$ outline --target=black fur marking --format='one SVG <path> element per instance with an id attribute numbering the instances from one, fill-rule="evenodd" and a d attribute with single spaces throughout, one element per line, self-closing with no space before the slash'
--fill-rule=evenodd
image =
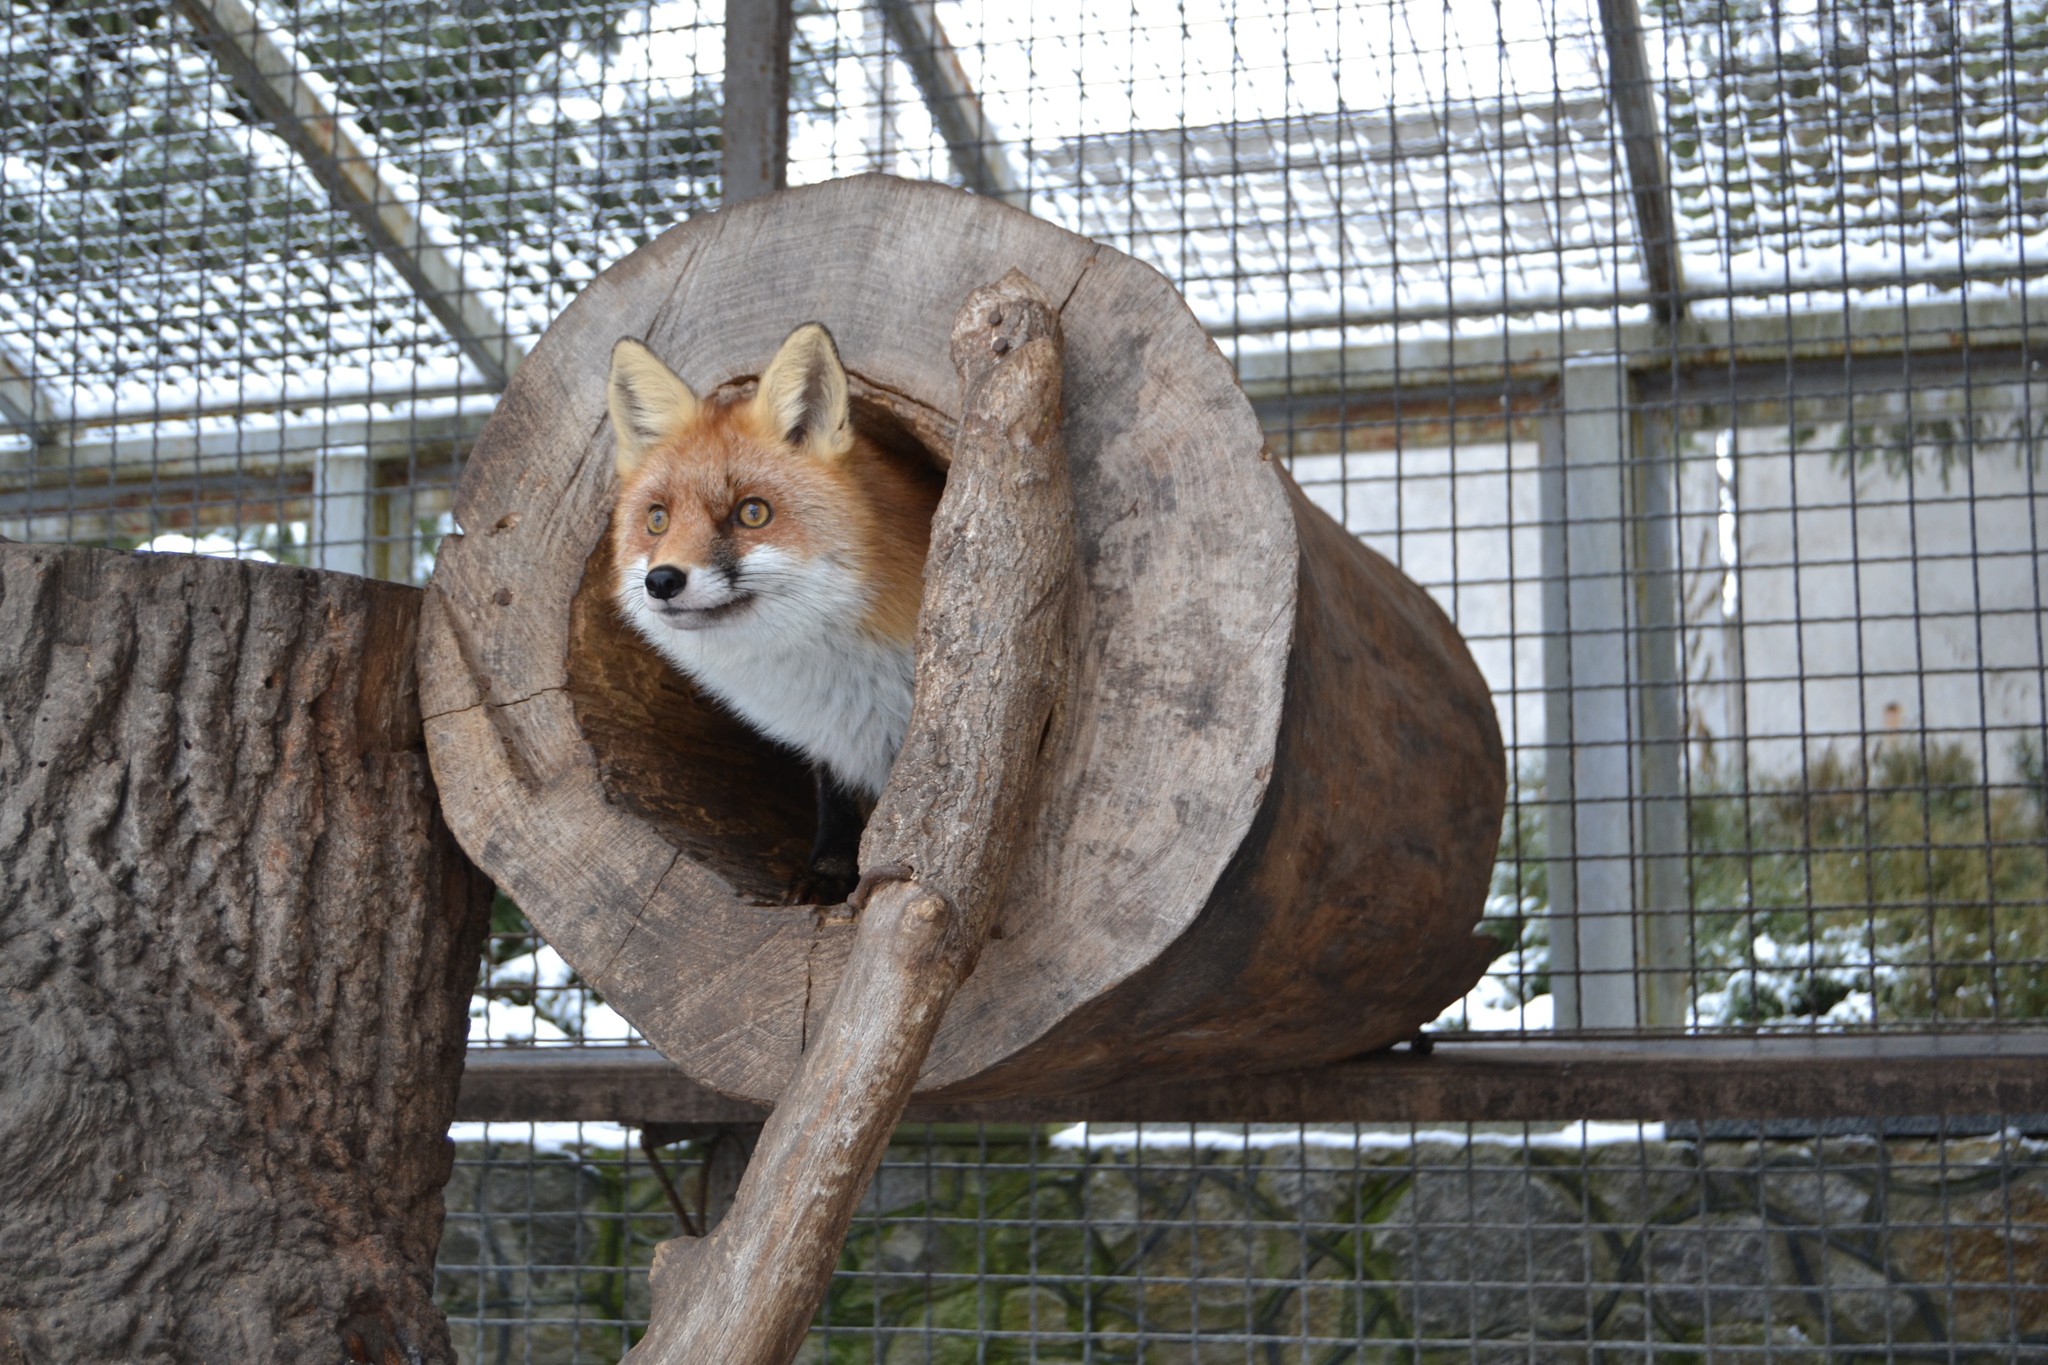
<path id="1" fill-rule="evenodd" d="M 651 409 L 644 400 L 642 394 L 630 383 L 623 385 L 627 422 L 633 434 L 644 442 L 652 442 L 663 433 Z"/>
<path id="2" fill-rule="evenodd" d="M 830 376 L 840 365 L 836 342 L 822 324 L 814 324 L 819 334 L 819 344 L 808 353 L 798 401 L 798 419 L 789 430 L 786 439 L 790 445 L 801 445 L 812 431 L 825 432 L 828 415 L 827 406 L 831 389 Z"/>
<path id="3" fill-rule="evenodd" d="M 822 767 L 813 767 L 816 790 L 816 831 L 809 864 L 789 889 L 788 903 L 836 904 L 843 901 L 857 884 L 859 844 L 865 822 L 858 800 Z"/>

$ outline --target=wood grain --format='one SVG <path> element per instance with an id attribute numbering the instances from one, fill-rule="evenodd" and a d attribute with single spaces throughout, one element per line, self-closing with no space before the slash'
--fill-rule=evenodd
<path id="1" fill-rule="evenodd" d="M 1834 1119 L 1953 1115 L 2048 1115 L 2048 1032 L 1993 1034 L 1700 1037 L 1635 1040 L 1572 1038 L 1514 1040 L 1442 1039 L 1426 1057 L 1403 1047 L 1314 1069 L 1222 1078 L 1132 1080 L 1072 1095 L 968 1101 L 920 1098 L 905 1113 L 909 1123 L 1348 1123 L 1574 1122 L 1583 1120 Z M 764 1108 L 711 1092 L 648 1048 L 620 1048 L 566 1055 L 508 1048 L 473 1052 L 465 1068 L 458 1118 L 480 1121 L 605 1121 L 626 1123 L 739 1124 L 760 1121 Z"/>
<path id="2" fill-rule="evenodd" d="M 1339 527 L 1286 480 L 1303 556 L 1287 688 L 1273 780 L 1261 813 L 1202 915 L 1153 963 L 1074 1011 L 1037 1041 L 985 1076 L 934 1090 L 951 1099 L 1088 1090 L 1139 1074 L 1216 1075 L 1314 1065 L 1382 1048 L 1411 1035 L 1476 982 L 1500 947 L 1474 929 L 1489 886 L 1505 795 L 1505 759 L 1491 700 L 1456 629 L 1423 590 Z"/>
<path id="3" fill-rule="evenodd" d="M 432 1283 L 468 1005 L 491 893 L 441 824 L 421 733 L 413 669 L 419 590 L 332 573 L 189 557 L 11 545 L 0 547 L 0 868 L 0 1171 L 0 1360 L 40 1362 L 221 1361 L 453 1361 Z"/>

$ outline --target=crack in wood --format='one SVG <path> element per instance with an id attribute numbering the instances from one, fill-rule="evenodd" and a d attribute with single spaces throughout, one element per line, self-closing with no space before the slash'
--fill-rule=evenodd
<path id="1" fill-rule="evenodd" d="M 676 276 L 662 303 L 653 316 L 657 318 L 664 317 L 677 308 L 677 300 L 684 291 L 686 285 L 692 282 L 690 269 L 706 243 L 693 243 L 683 260 L 672 267 L 676 272 Z M 714 243 L 723 232 L 723 215 L 714 215 L 717 226 L 712 229 L 710 241 Z"/>
<path id="2" fill-rule="evenodd" d="M 600 970 L 590 976 L 592 981 L 602 981 L 608 977 L 613 967 L 642 923 L 649 907 L 660 893 L 668 878 L 682 861 L 683 853 L 677 849 L 671 861 L 633 915 L 632 920 Z"/>
<path id="3" fill-rule="evenodd" d="M 485 709 L 501 711 L 522 705 L 552 693 L 567 693 L 570 689 L 565 685 L 553 685 L 537 689 L 520 697 L 507 701 L 485 699 L 463 706 L 425 714 L 421 718 L 423 723 Z"/>
<path id="4" fill-rule="evenodd" d="M 808 1032 L 815 982 L 815 958 L 823 930 L 822 922 L 814 921 L 812 937 L 805 958 L 805 986 L 800 1015 L 799 1044 L 799 1055 L 808 1050 Z"/>
<path id="5" fill-rule="evenodd" d="M 1064 312 L 1084 281 L 1096 265 L 1100 253 L 1092 252 L 1084 261 L 1072 284 L 1054 311 L 1063 318 Z"/>
<path id="6" fill-rule="evenodd" d="M 956 416 L 945 413 L 918 396 L 904 389 L 875 380 L 857 369 L 849 368 L 848 374 L 866 394 L 856 393 L 857 397 L 885 396 L 901 408 L 915 413 L 935 431 L 953 432 L 960 419 Z M 929 451 L 933 458 L 943 458 L 950 464 L 951 455 L 949 451 Z M 901 420 L 901 412 L 895 415 Z"/>

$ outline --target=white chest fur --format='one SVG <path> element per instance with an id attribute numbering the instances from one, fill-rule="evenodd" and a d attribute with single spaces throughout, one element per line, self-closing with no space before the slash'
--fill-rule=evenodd
<path id="1" fill-rule="evenodd" d="M 649 604 L 638 573 L 627 574 L 618 594 L 626 618 L 669 662 L 757 730 L 826 766 L 845 787 L 870 797 L 879 796 L 908 725 L 914 681 L 914 650 L 874 639 L 860 627 L 868 605 L 863 583 L 845 570 L 822 560 L 804 564 L 778 558 L 776 563 L 749 564 L 741 570 L 740 583 L 754 592 L 753 601 L 732 617 L 698 629 L 677 629 Z"/>

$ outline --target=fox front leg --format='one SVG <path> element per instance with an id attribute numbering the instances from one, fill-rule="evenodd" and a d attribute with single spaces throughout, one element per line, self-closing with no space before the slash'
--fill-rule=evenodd
<path id="1" fill-rule="evenodd" d="M 808 867 L 792 881 L 787 898 L 789 904 L 837 904 L 843 902 L 858 883 L 858 848 L 866 820 L 860 804 L 824 767 L 813 768 L 816 788 L 816 831 Z"/>

